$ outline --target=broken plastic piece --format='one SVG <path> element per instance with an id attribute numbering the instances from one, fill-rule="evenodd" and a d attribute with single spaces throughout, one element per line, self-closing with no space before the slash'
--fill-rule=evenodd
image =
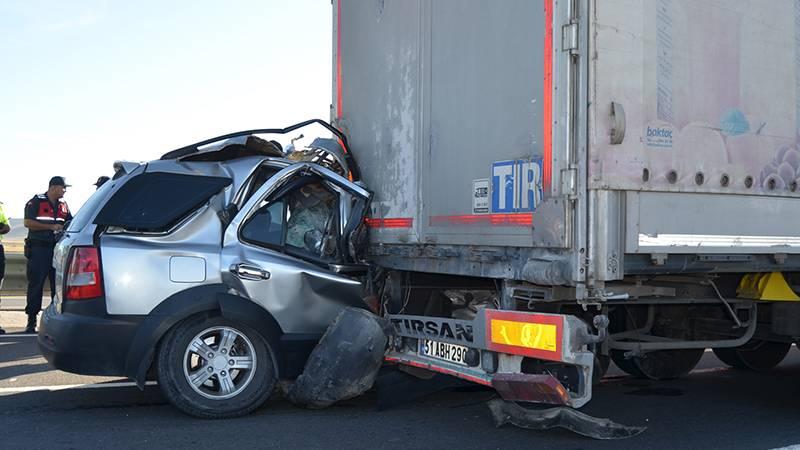
<path id="1" fill-rule="evenodd" d="M 298 405 L 310 408 L 323 408 L 339 401 L 359 396 L 372 387 L 383 361 L 383 357 L 387 343 L 386 327 L 379 317 L 365 310 L 349 307 L 339 314 L 310 355 L 303 372 L 289 389 L 288 396 L 289 400 Z"/>
<path id="2" fill-rule="evenodd" d="M 601 440 L 622 439 L 635 436 L 645 431 L 647 427 L 634 427 L 622 425 L 607 419 L 596 418 L 567 407 L 558 407 L 542 410 L 528 410 L 514 403 L 498 399 L 494 399 L 488 402 L 496 426 L 500 427 L 509 423 L 518 427 L 535 430 L 544 430 L 559 427 L 564 428 L 580 435 Z"/>

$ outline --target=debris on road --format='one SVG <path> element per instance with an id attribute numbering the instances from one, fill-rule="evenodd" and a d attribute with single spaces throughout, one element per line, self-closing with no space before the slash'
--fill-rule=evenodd
<path id="1" fill-rule="evenodd" d="M 509 402 L 498 398 L 487 402 L 497 428 L 509 423 L 522 428 L 537 430 L 544 430 L 559 427 L 566 429 L 580 435 L 601 440 L 623 439 L 638 435 L 645 431 L 647 427 L 635 427 L 622 425 L 607 419 L 593 417 L 569 407 L 558 407 L 541 410 L 530 410 L 522 407 L 515 403 Z"/>

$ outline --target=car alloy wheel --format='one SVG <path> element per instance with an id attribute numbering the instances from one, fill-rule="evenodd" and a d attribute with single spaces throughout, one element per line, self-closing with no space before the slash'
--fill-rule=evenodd
<path id="1" fill-rule="evenodd" d="M 196 392 L 209 399 L 216 400 L 224 400 L 235 396 L 243 391 L 251 382 L 255 373 L 258 361 L 254 347 L 250 340 L 241 332 L 233 328 L 225 326 L 214 326 L 206 329 L 197 334 L 189 343 L 184 353 L 183 362 L 184 375 L 189 385 Z"/>

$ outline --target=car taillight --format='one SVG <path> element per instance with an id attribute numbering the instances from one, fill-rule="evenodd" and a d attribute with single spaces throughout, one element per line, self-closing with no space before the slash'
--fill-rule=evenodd
<path id="1" fill-rule="evenodd" d="M 71 254 L 70 261 L 66 276 L 66 283 L 65 300 L 77 300 L 101 297 L 103 293 L 99 252 L 97 248 L 93 247 L 73 247 Z"/>

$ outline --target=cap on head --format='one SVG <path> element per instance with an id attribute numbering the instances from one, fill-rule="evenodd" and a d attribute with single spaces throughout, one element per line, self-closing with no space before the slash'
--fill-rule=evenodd
<path id="1" fill-rule="evenodd" d="M 106 182 L 110 180 L 111 179 L 107 176 L 100 176 L 94 184 L 94 185 L 99 187 L 100 186 Z"/>
<path id="2" fill-rule="evenodd" d="M 55 176 L 51 178 L 49 182 L 49 186 L 61 186 L 65 188 L 72 186 L 67 184 L 66 183 L 64 177 L 59 176 Z"/>

